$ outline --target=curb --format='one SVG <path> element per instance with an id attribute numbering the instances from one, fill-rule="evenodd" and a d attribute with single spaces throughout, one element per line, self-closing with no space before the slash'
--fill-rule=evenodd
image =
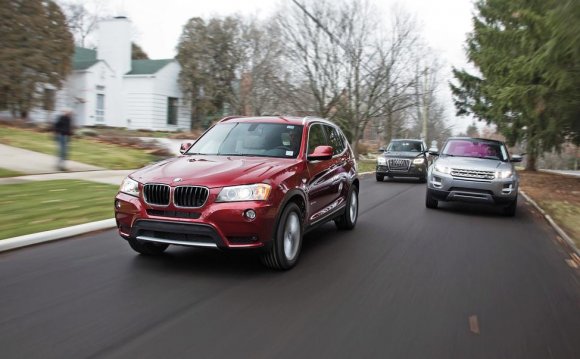
<path id="1" fill-rule="evenodd" d="M 114 218 L 82 224 L 64 228 L 47 231 L 0 240 L 0 252 L 8 251 L 13 249 L 56 240 L 75 236 L 87 233 L 116 227 L 116 222 Z"/>
<path id="2" fill-rule="evenodd" d="M 548 173 L 564 176 L 572 178 L 579 178 L 580 176 L 580 171 L 575 171 L 578 173 L 569 173 L 561 172 L 557 170 L 543 169 L 538 169 L 538 171 Z"/>
<path id="3" fill-rule="evenodd" d="M 558 224 L 556 224 L 550 216 L 532 199 L 523 191 L 520 189 L 519 191 L 529 203 L 533 205 L 534 208 L 540 212 L 557 233 L 559 235 L 563 238 L 569 247 L 574 251 L 577 256 L 580 256 L 580 249 L 577 248 L 574 242 L 561 228 Z"/>

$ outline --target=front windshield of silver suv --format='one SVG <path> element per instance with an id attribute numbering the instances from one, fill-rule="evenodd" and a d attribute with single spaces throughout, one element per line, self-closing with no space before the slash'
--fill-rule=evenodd
<path id="1" fill-rule="evenodd" d="M 504 162 L 508 161 L 509 157 L 504 146 L 497 142 L 478 140 L 467 140 L 460 139 L 456 140 L 449 140 L 446 144 L 441 153 L 443 155 L 458 157 L 463 157 L 482 158 L 500 160 Z"/>

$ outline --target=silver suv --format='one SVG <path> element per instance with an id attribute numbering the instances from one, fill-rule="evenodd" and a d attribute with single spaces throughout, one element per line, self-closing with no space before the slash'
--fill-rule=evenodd
<path id="1" fill-rule="evenodd" d="M 521 162 L 521 156 L 510 156 L 504 143 L 494 140 L 460 137 L 456 137 L 447 139 L 441 152 L 429 151 L 431 155 L 439 156 L 429 168 L 427 179 L 426 208 L 437 208 L 439 201 L 458 201 L 493 204 L 502 206 L 504 214 L 508 216 L 514 216 L 516 211 L 517 203 L 519 179 L 512 162 Z"/>

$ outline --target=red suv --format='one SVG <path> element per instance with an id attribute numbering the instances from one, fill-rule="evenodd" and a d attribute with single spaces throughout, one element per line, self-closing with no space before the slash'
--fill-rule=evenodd
<path id="1" fill-rule="evenodd" d="M 205 132 L 193 145 L 184 144 L 181 156 L 151 165 L 133 173 L 124 180 L 115 201 L 116 222 L 121 235 L 135 251 L 148 255 L 161 254 L 170 244 L 197 247 L 210 247 L 224 249 L 261 249 L 263 264 L 276 269 L 290 269 L 298 260 L 304 233 L 332 219 L 339 229 L 351 229 L 355 227 L 358 215 L 358 200 L 359 182 L 352 150 L 342 131 L 333 123 L 319 118 L 263 117 L 229 117 L 222 120 Z"/>

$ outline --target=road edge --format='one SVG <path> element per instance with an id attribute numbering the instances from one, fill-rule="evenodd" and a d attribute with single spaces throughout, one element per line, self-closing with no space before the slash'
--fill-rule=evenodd
<path id="1" fill-rule="evenodd" d="M 6 239 L 0 239 L 0 252 L 3 252 L 19 248 L 66 238 L 101 230 L 108 229 L 116 227 L 116 222 L 114 218 L 98 221 L 58 229 L 25 235 Z"/>
<path id="2" fill-rule="evenodd" d="M 576 246 L 576 245 L 572 239 L 545 211 L 529 196 L 525 192 L 520 189 L 519 191 L 524 197 L 528 203 L 532 204 L 532 206 L 542 214 L 546 220 L 552 227 L 560 237 L 562 237 L 568 246 L 574 251 L 577 256 L 580 256 L 580 250 Z"/>

